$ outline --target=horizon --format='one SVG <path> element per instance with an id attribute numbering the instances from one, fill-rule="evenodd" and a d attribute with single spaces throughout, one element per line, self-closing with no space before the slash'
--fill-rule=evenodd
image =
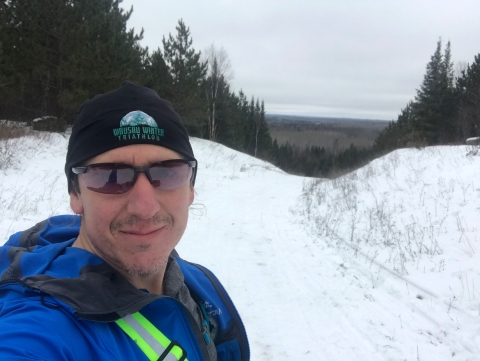
<path id="1" fill-rule="evenodd" d="M 285 114 L 278 114 L 266 112 L 265 116 L 266 118 L 271 117 L 286 117 L 299 118 L 303 119 L 304 118 L 320 120 L 338 120 L 359 121 L 365 121 L 384 122 L 388 122 L 388 123 L 393 121 L 395 122 L 396 120 L 371 119 L 365 118 L 359 118 L 337 117 L 318 116 L 312 115 L 307 115 Z"/>

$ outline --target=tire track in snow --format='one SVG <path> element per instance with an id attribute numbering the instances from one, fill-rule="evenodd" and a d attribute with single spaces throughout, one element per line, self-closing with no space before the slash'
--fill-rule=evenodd
<path id="1" fill-rule="evenodd" d="M 289 284 L 295 287 L 298 291 L 292 299 L 292 304 L 301 304 L 299 308 L 303 323 L 311 330 L 308 345 L 316 349 L 315 354 L 317 358 L 332 360 L 380 360 L 375 351 L 376 344 L 362 335 L 362 331 L 355 326 L 341 310 L 330 304 L 330 299 L 335 299 L 339 295 L 331 294 L 331 289 L 323 285 L 325 279 L 323 275 L 333 275 L 340 284 L 345 282 L 338 271 L 339 265 L 333 263 L 329 260 L 330 252 L 321 252 L 315 255 L 308 249 L 311 238 L 304 232 L 299 232 L 298 224 L 292 225 L 279 224 L 278 219 L 290 219 L 288 212 L 289 207 L 282 201 L 277 204 L 272 204 L 265 210 L 268 214 L 269 218 L 267 225 L 276 236 L 279 244 L 279 254 L 281 258 L 281 271 Z M 295 245 L 291 253 L 287 251 L 292 248 L 292 241 Z M 294 200 L 300 195 L 296 194 Z"/>

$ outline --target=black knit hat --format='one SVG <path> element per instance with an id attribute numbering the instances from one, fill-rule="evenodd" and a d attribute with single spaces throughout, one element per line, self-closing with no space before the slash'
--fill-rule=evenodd
<path id="1" fill-rule="evenodd" d="M 74 121 L 68 147 L 65 166 L 69 193 L 71 189 L 71 180 L 73 175 L 71 168 L 89 159 L 112 149 L 134 144 L 151 144 L 161 146 L 172 150 L 180 154 L 189 160 L 196 160 L 189 139 L 187 131 L 180 118 L 169 102 L 160 98 L 156 92 L 151 89 L 126 81 L 121 87 L 110 92 L 96 96 L 82 105 L 77 114 Z"/>

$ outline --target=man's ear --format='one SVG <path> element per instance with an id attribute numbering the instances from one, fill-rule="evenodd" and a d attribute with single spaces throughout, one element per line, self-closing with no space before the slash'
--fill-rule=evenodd
<path id="1" fill-rule="evenodd" d="M 71 208 L 75 214 L 83 214 L 84 210 L 83 204 L 80 193 L 77 193 L 73 190 L 72 190 L 69 195 L 70 195 L 70 204 Z"/>
<path id="2" fill-rule="evenodd" d="M 189 202 L 189 206 L 193 203 L 194 199 L 194 196 L 195 192 L 194 187 L 191 186 L 190 189 Z"/>

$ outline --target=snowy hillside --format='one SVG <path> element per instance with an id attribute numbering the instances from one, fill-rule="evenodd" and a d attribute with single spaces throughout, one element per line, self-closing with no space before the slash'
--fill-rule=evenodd
<path id="1" fill-rule="evenodd" d="M 478 222 L 480 218 L 480 156 L 466 155 L 471 149 L 463 146 L 400 150 L 375 161 L 361 169 L 336 180 L 316 180 L 288 175 L 269 164 L 208 141 L 192 139 L 199 166 L 195 199 L 186 233 L 178 248 L 183 258 L 202 264 L 213 270 L 223 282 L 236 304 L 247 328 L 254 360 L 480 360 L 480 236 Z M 68 135 L 44 134 L 0 142 L 0 245 L 14 232 L 22 230 L 51 215 L 70 212 L 63 168 Z M 23 156 L 7 156 L 14 151 Z"/>

